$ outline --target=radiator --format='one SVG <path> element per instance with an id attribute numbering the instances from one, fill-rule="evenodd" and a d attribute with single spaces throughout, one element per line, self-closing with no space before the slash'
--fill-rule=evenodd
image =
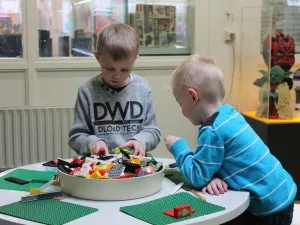
<path id="1" fill-rule="evenodd" d="M 74 116 L 74 107 L 68 107 L 66 108 L 36 108 L 0 109 L 0 168 L 12 168 L 34 163 L 48 161 L 57 157 L 66 158 L 70 158 L 77 154 L 68 147 L 68 136 L 71 125 L 72 127 Z"/>

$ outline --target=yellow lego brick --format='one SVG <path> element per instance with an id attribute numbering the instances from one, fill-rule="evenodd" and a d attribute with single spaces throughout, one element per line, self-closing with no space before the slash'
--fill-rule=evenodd
<path id="1" fill-rule="evenodd" d="M 101 179 L 101 173 L 100 175 L 99 171 L 94 172 L 91 176 L 90 174 L 87 178 L 94 179 Z"/>
<path id="2" fill-rule="evenodd" d="M 136 164 L 140 164 L 142 160 L 138 158 L 134 157 L 131 157 L 130 160 L 130 162 Z"/>
<path id="3" fill-rule="evenodd" d="M 45 190 L 41 190 L 37 188 L 30 188 L 29 191 L 31 194 L 42 194 L 47 192 Z"/>
<path id="4" fill-rule="evenodd" d="M 107 165 L 96 165 L 92 168 L 95 169 L 102 169 L 107 170 Z"/>
<path id="5" fill-rule="evenodd" d="M 109 170 L 113 168 L 114 164 L 112 163 L 109 164 L 109 166 L 108 164 L 106 169 Z"/>

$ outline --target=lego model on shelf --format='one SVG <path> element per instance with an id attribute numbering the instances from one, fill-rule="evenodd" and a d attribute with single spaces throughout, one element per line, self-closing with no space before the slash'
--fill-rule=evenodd
<path id="1" fill-rule="evenodd" d="M 130 150 L 116 148 L 115 153 L 121 152 L 119 154 L 109 155 L 105 155 L 105 152 L 100 151 L 99 155 L 89 155 L 81 157 L 82 158 L 76 157 L 70 161 L 59 159 L 50 161 L 44 164 L 46 171 L 49 171 L 49 167 L 57 168 L 59 178 L 62 190 L 67 194 L 78 198 L 94 200 L 123 200 L 140 198 L 151 195 L 157 192 L 161 189 L 162 182 L 164 175 L 164 170 L 165 166 L 160 162 L 158 162 L 153 158 L 128 155 L 132 153 Z M 134 187 L 139 187 L 133 191 L 129 191 Z"/>
<path id="2" fill-rule="evenodd" d="M 240 110 L 243 114 L 268 123 L 277 123 L 300 122 L 300 117 L 295 113 L 296 105 L 295 99 L 297 94 L 294 85 L 295 78 L 293 78 L 294 73 L 299 67 L 299 62 L 296 61 L 296 37 L 300 35 L 286 32 L 284 23 L 288 25 L 287 20 L 294 18 L 285 15 L 289 6 L 287 5 L 283 7 L 282 4 L 288 4 L 276 0 L 272 1 L 262 0 L 262 7 L 243 8 L 242 19 L 241 66 L 240 92 L 239 94 Z M 274 16 L 274 12 L 276 15 L 280 14 L 281 16 Z"/>
<path id="3" fill-rule="evenodd" d="M 266 38 L 263 45 L 263 55 L 264 61 L 268 66 L 270 60 L 270 64 L 268 71 L 264 70 L 259 70 L 262 74 L 262 78 L 257 79 L 253 84 L 260 87 L 259 94 L 259 100 L 260 104 L 257 109 L 256 116 L 260 118 L 277 119 L 293 119 L 293 104 L 291 90 L 293 87 L 293 80 L 289 77 L 294 73 L 290 71 L 295 61 L 295 46 L 294 39 L 290 35 L 279 32 L 275 32 Z"/>

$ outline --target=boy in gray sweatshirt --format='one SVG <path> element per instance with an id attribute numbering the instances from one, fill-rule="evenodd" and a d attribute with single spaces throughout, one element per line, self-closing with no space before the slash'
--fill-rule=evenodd
<path id="1" fill-rule="evenodd" d="M 152 98 L 152 92 L 148 82 L 144 79 L 131 72 L 138 55 L 139 49 L 139 40 L 135 30 L 127 24 L 112 24 L 102 29 L 97 40 L 97 46 L 94 54 L 101 67 L 101 74 L 86 81 L 79 88 L 78 94 L 75 106 L 74 119 L 74 123 L 69 134 L 69 146 L 79 154 L 87 153 L 96 154 L 101 150 L 105 150 L 105 154 L 112 153 L 112 150 L 117 147 L 134 149 L 134 155 L 144 156 L 146 152 L 154 149 L 160 141 L 161 135 L 160 131 L 156 125 L 156 118 Z"/>

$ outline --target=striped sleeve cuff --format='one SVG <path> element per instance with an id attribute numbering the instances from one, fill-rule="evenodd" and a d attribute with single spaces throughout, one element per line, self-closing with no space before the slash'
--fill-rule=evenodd
<path id="1" fill-rule="evenodd" d="M 181 152 L 189 148 L 188 145 L 188 144 L 185 139 L 180 139 L 178 140 L 172 144 L 171 148 L 170 149 L 171 154 L 173 154 L 174 158 L 175 156 L 175 160 L 178 157 Z"/>

